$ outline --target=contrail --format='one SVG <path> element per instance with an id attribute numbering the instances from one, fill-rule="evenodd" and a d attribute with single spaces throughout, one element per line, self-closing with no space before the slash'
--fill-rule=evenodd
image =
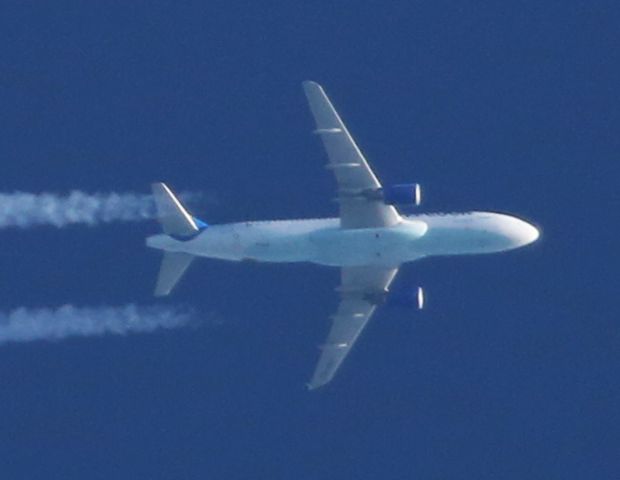
<path id="1" fill-rule="evenodd" d="M 188 325 L 195 318 L 191 311 L 171 307 L 157 306 L 139 306 L 130 304 L 122 306 L 80 307 L 65 305 L 55 309 L 49 308 L 32 309 L 28 308 L 18 308 L 9 312 L 0 312 L 0 344 L 12 342 L 26 342 L 40 340 L 57 340 L 77 336 L 99 336 L 109 334 L 124 335 L 130 333 L 146 333 L 161 329 L 170 329 Z"/>
<path id="2" fill-rule="evenodd" d="M 0 193 L 0 228 L 13 227 L 24 228 L 42 225 L 50 225 L 58 227 L 62 227 L 73 224 L 81 224 L 94 225 L 101 223 L 137 221 L 153 218 L 155 214 L 154 202 L 151 195 L 126 193 L 90 194 L 79 191 L 73 191 L 66 196 L 50 193 L 37 194 L 22 192 L 8 193 Z"/>

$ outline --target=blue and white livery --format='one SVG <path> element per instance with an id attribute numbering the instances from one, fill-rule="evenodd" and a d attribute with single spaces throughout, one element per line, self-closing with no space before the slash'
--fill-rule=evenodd
<path id="1" fill-rule="evenodd" d="M 341 268 L 341 284 L 336 289 L 341 299 L 327 339 L 322 346 L 319 361 L 308 387 L 314 389 L 324 385 L 332 379 L 378 305 L 386 300 L 389 288 L 401 264 L 432 256 L 476 254 L 500 252 L 521 247 L 536 241 L 540 233 L 534 226 L 513 216 L 489 212 L 474 212 L 454 214 L 427 214 L 402 216 L 395 205 L 420 205 L 421 192 L 419 184 L 401 184 L 384 187 L 373 172 L 322 88 L 317 83 L 309 81 L 302 84 L 316 124 L 315 134 L 321 138 L 328 157 L 326 168 L 335 174 L 339 217 L 319 219 L 257 221 L 217 225 L 209 225 L 190 215 L 164 183 L 153 184 L 153 189 L 163 233 L 147 238 L 147 246 L 165 251 L 155 291 L 155 295 L 168 295 L 195 257 L 205 257 L 232 261 L 281 262 L 306 262 Z M 410 298 L 418 309 L 424 307 L 423 289 L 417 289 Z"/>

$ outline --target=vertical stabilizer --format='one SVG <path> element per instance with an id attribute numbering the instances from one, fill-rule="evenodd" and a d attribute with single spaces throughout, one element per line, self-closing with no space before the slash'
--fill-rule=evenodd
<path id="1" fill-rule="evenodd" d="M 165 234 L 178 236 L 194 236 L 200 229 L 196 221 L 187 211 L 168 187 L 163 183 L 155 183 L 151 186 L 156 205 L 157 211 L 157 217 Z"/>
<path id="2" fill-rule="evenodd" d="M 154 294 L 157 296 L 165 296 L 169 294 L 187 269 L 194 258 L 192 255 L 186 253 L 176 252 L 164 252 L 159 274 Z"/>

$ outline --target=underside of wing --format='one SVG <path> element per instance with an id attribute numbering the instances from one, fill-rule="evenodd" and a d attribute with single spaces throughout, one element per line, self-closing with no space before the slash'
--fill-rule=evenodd
<path id="1" fill-rule="evenodd" d="M 397 272 L 398 268 L 360 267 L 348 267 L 341 270 L 341 284 L 338 290 L 341 296 L 341 300 L 337 311 L 332 317 L 332 326 L 326 341 L 321 347 L 321 352 L 319 360 L 312 378 L 308 385 L 308 389 L 315 389 L 324 385 L 331 381 L 376 309 L 378 301 L 386 295 L 389 287 Z"/>
<path id="2" fill-rule="evenodd" d="M 315 133 L 320 136 L 325 148 L 329 160 L 326 167 L 334 172 L 338 185 L 338 194 L 337 198 L 340 205 L 341 227 L 346 228 L 365 228 L 390 226 L 399 222 L 400 216 L 393 206 L 387 205 L 371 194 L 381 188 L 381 184 L 356 144 L 321 86 L 313 81 L 307 81 L 302 84 L 316 124 Z"/>

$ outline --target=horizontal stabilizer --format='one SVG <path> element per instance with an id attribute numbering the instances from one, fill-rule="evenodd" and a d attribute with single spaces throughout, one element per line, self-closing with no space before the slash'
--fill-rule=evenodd
<path id="1" fill-rule="evenodd" d="M 176 252 L 165 252 L 163 257 L 157 282 L 154 294 L 157 296 L 165 296 L 169 294 L 188 268 L 195 256 L 186 253 Z"/>
<path id="2" fill-rule="evenodd" d="M 184 236 L 188 237 L 197 233 L 200 229 L 195 220 L 186 210 L 168 187 L 163 183 L 153 183 L 152 190 L 156 205 L 157 211 L 157 217 L 161 225 L 164 232 L 169 235 Z"/>

